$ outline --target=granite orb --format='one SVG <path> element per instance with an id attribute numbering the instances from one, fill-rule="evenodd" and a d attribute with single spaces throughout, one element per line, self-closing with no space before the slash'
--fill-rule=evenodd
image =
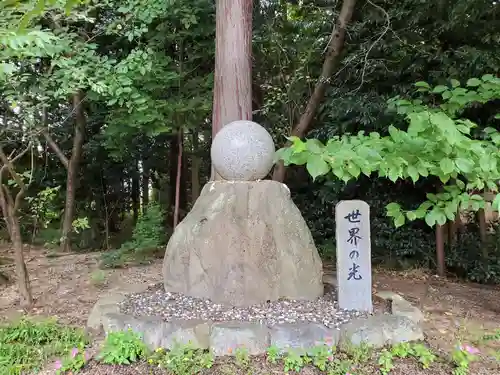
<path id="1" fill-rule="evenodd" d="M 211 154 L 212 164 L 215 170 L 223 179 L 233 181 L 253 181 L 264 178 L 270 171 L 273 165 L 273 160 L 275 152 L 275 148 L 273 140 L 271 136 L 264 127 L 254 122 L 245 120 L 238 120 L 230 123 L 224 126 L 216 135 L 213 140 L 211 148 Z"/>

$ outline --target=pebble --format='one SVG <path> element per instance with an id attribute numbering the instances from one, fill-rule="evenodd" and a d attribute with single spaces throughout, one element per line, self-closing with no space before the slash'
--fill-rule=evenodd
<path id="1" fill-rule="evenodd" d="M 178 320 L 204 320 L 216 322 L 230 321 L 258 322 L 271 326 L 282 323 L 289 323 L 306 322 L 321 323 L 329 328 L 336 328 L 354 318 L 365 316 L 365 314 L 355 311 L 339 309 L 333 293 L 327 293 L 323 296 L 313 301 L 287 300 L 279 300 L 246 307 L 232 307 L 214 303 L 209 300 L 192 297 L 176 293 L 165 292 L 162 287 L 159 285 L 142 293 L 130 294 L 125 300 L 120 303 L 120 311 L 125 314 L 129 314 L 137 317 L 144 316 L 158 316 L 167 321 Z"/>

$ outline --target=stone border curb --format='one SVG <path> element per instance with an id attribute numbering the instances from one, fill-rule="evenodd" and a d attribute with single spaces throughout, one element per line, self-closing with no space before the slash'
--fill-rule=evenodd
<path id="1" fill-rule="evenodd" d="M 161 317 L 136 317 L 120 314 L 119 303 L 125 299 L 127 293 L 118 291 L 102 296 L 96 303 L 89 316 L 87 327 L 91 329 L 103 328 L 106 333 L 130 329 L 140 335 L 151 350 L 159 348 L 170 349 L 176 344 L 185 345 L 189 343 L 195 348 L 208 349 L 216 356 L 231 355 L 237 348 L 245 347 L 250 355 L 264 354 L 271 345 L 283 352 L 291 350 L 304 354 L 309 349 L 322 344 L 332 346 L 359 345 L 363 342 L 377 348 L 402 342 L 423 340 L 421 324 L 423 317 L 422 312 L 400 296 L 391 292 L 380 292 L 376 294 L 379 298 L 393 302 L 391 314 L 377 315 L 353 319 L 337 328 L 328 328 L 321 324 L 308 322 L 276 324 L 270 327 L 257 323 L 235 321 L 231 322 L 214 322 L 193 320 L 165 322 Z"/>

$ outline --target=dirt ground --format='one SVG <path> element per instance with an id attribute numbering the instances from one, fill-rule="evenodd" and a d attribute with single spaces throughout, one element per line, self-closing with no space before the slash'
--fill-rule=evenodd
<path id="1" fill-rule="evenodd" d="M 474 344 L 481 349 L 483 360 L 474 366 L 471 375 L 500 374 L 500 368 L 490 352 L 500 349 L 499 341 L 485 343 L 481 337 L 500 328 L 500 287 L 494 287 L 460 282 L 456 280 L 433 278 L 429 284 L 427 275 L 419 270 L 401 273 L 391 272 L 384 270 L 373 270 L 374 292 L 381 290 L 390 290 L 399 293 L 424 311 L 425 315 L 424 329 L 426 340 L 437 352 L 448 353 L 457 341 Z M 129 285 L 140 283 L 155 284 L 162 281 L 162 260 L 147 266 L 102 271 L 98 269 L 98 253 L 80 254 L 69 254 L 53 258 L 45 249 L 27 249 L 26 257 L 35 303 L 30 315 L 54 316 L 68 324 L 84 327 L 90 310 L 100 294 L 113 289 L 122 289 Z M 16 286 L 12 285 L 0 286 L 0 320 L 15 318 L 24 313 L 19 306 Z M 153 373 L 151 369 L 143 371 L 145 364 L 123 368 L 111 367 L 95 364 L 83 374 L 134 374 Z M 451 374 L 450 369 L 440 365 L 434 366 L 432 372 L 419 370 L 414 364 L 402 360 L 391 374 Z M 276 374 L 283 373 L 282 367 L 274 368 L 256 359 L 262 369 L 251 371 L 255 374 Z M 226 373 L 227 365 L 218 364 L 209 373 L 214 374 Z M 1 271 L 13 276 L 13 266 L 0 266 Z M 325 265 L 325 273 L 332 273 L 332 267 Z M 240 373 L 235 367 L 230 373 Z"/>

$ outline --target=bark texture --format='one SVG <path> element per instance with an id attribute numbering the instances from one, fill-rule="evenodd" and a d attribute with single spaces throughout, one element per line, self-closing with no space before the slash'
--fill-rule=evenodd
<path id="1" fill-rule="evenodd" d="M 75 201 L 76 191 L 78 187 L 78 172 L 82 154 L 82 150 L 86 125 L 86 120 L 82 104 L 83 98 L 83 93 L 79 90 L 73 97 L 73 109 L 75 116 L 75 122 L 72 152 L 67 166 L 66 198 L 61 237 L 61 242 L 60 247 L 61 251 L 66 252 L 71 251 L 71 243 L 69 237 L 73 229 L 73 225 L 75 206 Z"/>
<path id="2" fill-rule="evenodd" d="M 20 305 L 24 308 L 28 308 L 32 306 L 33 302 L 29 277 L 24 258 L 24 251 L 18 214 L 19 207 L 26 191 L 26 185 L 16 172 L 14 166 L 15 161 L 23 157 L 26 152 L 31 149 L 30 145 L 15 157 L 11 158 L 6 155 L 0 144 L 0 206 L 8 231 L 14 250 L 15 269 L 20 298 Z M 4 183 L 4 179 L 9 175 L 16 183 L 17 192 L 13 194 L 8 186 Z"/>

